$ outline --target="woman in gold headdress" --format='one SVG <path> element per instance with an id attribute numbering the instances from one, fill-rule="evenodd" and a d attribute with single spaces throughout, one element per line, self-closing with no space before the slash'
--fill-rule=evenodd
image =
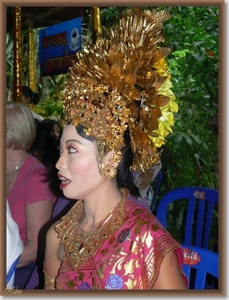
<path id="1" fill-rule="evenodd" d="M 44 267 L 45 289 L 186 289 L 186 278 L 182 272 L 183 252 L 180 246 L 161 225 L 150 211 L 140 206 L 130 199 L 130 194 L 138 198 L 139 192 L 132 180 L 131 171 L 147 170 L 160 160 L 157 148 L 163 144 L 166 132 L 173 121 L 171 111 L 175 104 L 174 97 L 170 89 L 164 57 L 171 51 L 158 45 L 164 40 L 162 33 L 163 22 L 170 18 L 167 12 L 133 10 L 124 16 L 115 28 L 107 31 L 109 38 L 99 38 L 96 44 L 77 54 L 77 60 L 69 70 L 63 101 L 66 115 L 66 122 L 60 142 L 60 157 L 56 165 L 61 187 L 66 197 L 72 199 L 80 199 L 65 216 L 48 230 Z"/>

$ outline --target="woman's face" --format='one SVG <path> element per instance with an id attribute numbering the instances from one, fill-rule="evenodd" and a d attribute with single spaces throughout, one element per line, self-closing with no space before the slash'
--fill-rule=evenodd
<path id="1" fill-rule="evenodd" d="M 93 191 L 99 188 L 104 180 L 104 177 L 100 175 L 99 170 L 97 159 L 97 153 L 96 144 L 93 142 L 85 139 L 78 134 L 74 125 L 68 125 L 64 127 L 62 135 L 60 141 L 60 157 L 56 165 L 56 166 L 59 171 L 57 176 L 61 179 L 60 187 L 63 191 L 65 196 L 72 199 L 83 199 L 89 195 Z"/>
<path id="2" fill-rule="evenodd" d="M 26 97 L 23 95 L 22 94 L 21 102 L 26 105 L 29 106 L 30 102 L 30 97 Z"/>

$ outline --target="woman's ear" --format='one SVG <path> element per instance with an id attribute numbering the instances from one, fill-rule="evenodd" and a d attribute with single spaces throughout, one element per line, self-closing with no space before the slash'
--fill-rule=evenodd
<path id="1" fill-rule="evenodd" d="M 107 153 L 106 154 L 103 159 L 103 165 L 105 166 L 109 164 L 110 165 L 111 165 L 115 168 L 117 167 L 118 163 L 113 161 L 113 159 L 115 152 L 116 151 L 112 150 Z"/>
<path id="2" fill-rule="evenodd" d="M 118 164 L 118 163 L 113 161 L 114 154 L 115 154 L 114 150 L 111 150 L 105 155 L 103 159 L 102 168 L 101 172 L 103 176 L 109 179 L 114 178 L 117 172 L 116 168 Z"/>

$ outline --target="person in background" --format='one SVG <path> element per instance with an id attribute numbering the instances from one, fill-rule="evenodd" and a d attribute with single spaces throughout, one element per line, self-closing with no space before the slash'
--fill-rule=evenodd
<path id="1" fill-rule="evenodd" d="M 15 275 L 15 284 L 19 289 L 23 289 L 35 265 L 37 255 L 38 235 L 41 229 L 50 219 L 54 203 L 56 198 L 49 187 L 49 183 L 45 181 L 47 169 L 42 163 L 29 153 L 29 151 L 35 139 L 35 122 L 32 114 L 29 108 L 24 104 L 17 102 L 8 102 L 6 105 L 6 187 L 7 197 L 12 215 L 13 220 L 18 224 L 20 236 L 24 246 L 23 252 L 20 257 Z"/>
<path id="2" fill-rule="evenodd" d="M 154 139 L 159 136 L 154 132 L 158 127 L 158 121 L 161 116 L 161 108 L 170 101 L 169 97 L 159 95 L 158 89 L 166 80 L 165 73 L 158 72 L 154 65 L 169 53 L 168 49 L 158 47 L 164 39 L 162 32 L 163 23 L 171 16 L 166 11 L 152 12 L 133 9 L 124 16 L 116 27 L 106 31 L 108 39 L 100 37 L 95 45 L 90 45 L 86 50 L 76 54 L 77 58 L 69 70 L 63 96 L 65 115 L 65 124 L 60 140 L 60 158 L 56 164 L 61 187 L 66 198 L 77 200 L 67 214 L 51 226 L 47 233 L 44 266 L 44 289 L 74 290 L 94 289 L 98 290 L 131 289 L 187 289 L 187 279 L 182 271 L 183 259 L 183 249 L 165 229 L 151 212 L 130 199 L 130 194 L 136 197 L 140 196 L 139 190 L 133 180 L 132 171 L 147 170 L 160 160 Z"/>
<path id="3" fill-rule="evenodd" d="M 37 134 L 39 134 L 41 132 L 45 132 L 51 134 L 57 138 L 55 139 L 59 139 L 60 134 L 61 130 L 61 127 L 58 121 L 51 119 L 45 119 L 41 121 L 37 124 Z"/>
<path id="4" fill-rule="evenodd" d="M 30 108 L 33 116 L 36 121 L 36 123 L 43 120 L 44 118 L 38 114 L 34 112 L 31 108 L 34 105 L 38 104 L 40 100 L 40 95 L 38 93 L 34 92 L 33 92 L 31 88 L 27 86 L 22 86 L 22 98 L 21 102 L 26 105 Z"/>
<path id="5" fill-rule="evenodd" d="M 49 184 L 49 187 L 52 191 L 56 198 L 63 195 L 63 194 L 59 187 L 59 181 L 57 175 L 57 171 L 58 171 L 55 166 L 55 165 L 59 158 L 59 152 L 58 148 L 59 144 L 57 138 L 53 135 L 44 131 L 41 131 L 37 130 L 35 139 L 30 151 L 31 154 L 37 158 L 40 162 L 44 164 L 47 170 L 46 176 L 46 180 Z"/>

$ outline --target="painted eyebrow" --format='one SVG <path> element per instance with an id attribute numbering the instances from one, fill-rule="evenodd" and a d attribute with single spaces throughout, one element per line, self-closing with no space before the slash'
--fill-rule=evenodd
<path id="1" fill-rule="evenodd" d="M 66 141 L 66 144 L 70 142 L 75 142 L 80 144 L 83 145 L 79 140 L 74 139 L 70 139 Z"/>

